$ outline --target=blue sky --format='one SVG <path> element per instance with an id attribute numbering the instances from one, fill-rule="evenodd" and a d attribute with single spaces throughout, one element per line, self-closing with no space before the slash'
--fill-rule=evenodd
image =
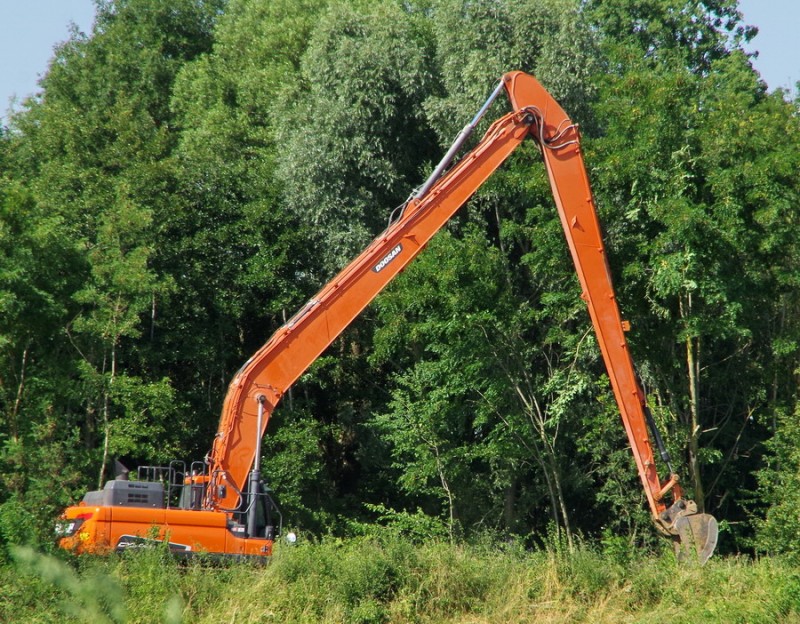
<path id="1" fill-rule="evenodd" d="M 20 99 L 35 92 L 39 78 L 46 70 L 56 44 L 69 38 L 69 24 L 74 21 L 85 33 L 90 31 L 94 15 L 94 5 L 92 0 L 0 0 L 0 106 L 0 116 L 4 117 L 9 108 L 10 97 L 16 96 Z"/>
<path id="2" fill-rule="evenodd" d="M 739 0 L 739 7 L 744 16 L 745 23 L 759 27 L 759 33 L 746 49 L 750 52 L 759 51 L 759 57 L 753 61 L 754 66 L 771 90 L 782 87 L 794 94 L 796 84 L 800 79 L 800 0 Z"/>
<path id="3" fill-rule="evenodd" d="M 68 38 L 70 22 L 74 22 L 80 29 L 89 32 L 94 16 L 93 0 L 0 0 L 1 13 L 0 24 L 0 117 L 4 117 L 14 96 L 19 99 L 36 92 L 38 79 L 46 70 L 55 44 Z M 759 57 L 754 61 L 754 65 L 771 89 L 782 87 L 792 91 L 800 76 L 800 0 L 739 0 L 746 23 L 759 26 L 759 34 L 747 51 L 760 51 Z"/>

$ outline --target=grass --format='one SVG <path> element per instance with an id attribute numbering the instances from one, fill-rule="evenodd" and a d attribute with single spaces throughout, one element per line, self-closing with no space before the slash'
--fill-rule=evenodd
<path id="1" fill-rule="evenodd" d="M 640 623 L 671 620 L 751 624 L 800 621 L 800 571 L 782 559 L 713 558 L 705 567 L 677 564 L 671 555 L 619 558 L 584 545 L 571 553 L 561 550 L 528 551 L 503 544 L 455 545 L 439 542 L 417 545 L 396 536 L 382 538 L 330 539 L 278 549 L 270 565 L 260 568 L 242 564 L 225 567 L 176 563 L 165 550 L 153 549 L 110 558 L 57 559 L 26 549 L 17 550 L 14 561 L 0 565 L 0 622 L 92 622 L 120 624 L 187 623 L 294 623 L 505 624 L 510 622 L 546 624 L 577 623 Z"/>

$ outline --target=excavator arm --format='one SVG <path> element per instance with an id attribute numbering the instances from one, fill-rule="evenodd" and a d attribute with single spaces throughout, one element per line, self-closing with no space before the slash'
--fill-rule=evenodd
<path id="1" fill-rule="evenodd" d="M 260 441 L 276 406 L 289 388 L 386 285 L 412 261 L 434 235 L 524 140 L 531 137 L 540 145 L 560 217 L 629 441 L 653 518 L 659 530 L 682 546 L 681 553 L 693 547 L 702 563 L 710 557 L 717 542 L 717 522 L 711 515 L 698 513 L 695 503 L 684 499 L 677 477 L 672 473 L 663 484 L 660 480 L 647 428 L 648 414 L 645 398 L 634 371 L 612 283 L 594 203 L 580 149 L 578 128 L 534 78 L 519 71 L 506 74 L 490 99 L 472 121 L 422 188 L 408 200 L 397 218 L 365 250 L 301 308 L 235 375 L 224 402 L 221 419 L 209 458 L 210 478 L 204 508 L 228 512 L 242 509 L 245 491 L 253 488 L 259 477 Z M 493 123 L 477 146 L 443 174 L 455 152 L 499 92 L 505 89 L 514 110 Z M 669 461 L 657 431 L 653 430 L 662 458 Z"/>
<path id="2" fill-rule="evenodd" d="M 254 354 L 237 373 L 231 383 L 223 405 L 222 414 L 210 457 L 211 486 L 208 490 L 207 507 L 229 510 L 237 508 L 248 473 L 256 457 L 256 445 L 266 429 L 273 410 L 291 385 L 399 272 L 413 260 L 433 236 L 505 160 L 528 135 L 532 120 L 527 112 L 519 111 L 504 116 L 493 123 L 480 143 L 446 174 L 433 182 L 432 186 L 408 201 L 399 216 L 355 259 L 313 297 Z"/>
<path id="3" fill-rule="evenodd" d="M 693 548 L 702 564 L 712 555 L 716 546 L 718 530 L 716 519 L 708 514 L 698 513 L 696 502 L 684 499 L 678 476 L 673 472 L 667 451 L 650 413 L 643 390 L 638 382 L 625 335 L 627 324 L 622 321 L 613 285 L 595 205 L 580 149 L 580 132 L 556 101 L 534 79 L 520 72 L 507 74 L 509 96 L 514 109 L 531 111 L 536 119 L 531 131 L 540 146 L 560 219 L 582 289 L 582 297 L 586 303 L 654 522 L 661 532 L 676 539 L 679 555 L 686 556 Z M 660 480 L 647 425 L 671 474 L 663 484 Z M 665 498 L 671 493 L 672 503 L 668 505 Z"/>

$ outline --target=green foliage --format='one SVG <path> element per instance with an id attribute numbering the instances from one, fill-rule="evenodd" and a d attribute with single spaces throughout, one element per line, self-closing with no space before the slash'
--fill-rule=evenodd
<path id="1" fill-rule="evenodd" d="M 707 71 L 712 62 L 727 55 L 731 47 L 736 47 L 748 41 L 757 33 L 757 29 L 741 24 L 742 16 L 736 0 L 694 0 L 687 2 L 680 0 L 590 0 L 587 4 L 587 13 L 604 30 L 606 43 L 613 46 L 622 46 L 645 53 L 648 62 L 658 64 L 665 58 L 675 59 L 693 72 Z M 614 58 L 609 65 L 614 66 Z"/>
<path id="2" fill-rule="evenodd" d="M 764 515 L 756 521 L 756 547 L 761 552 L 769 554 L 785 554 L 793 561 L 797 561 L 800 556 L 800 518 L 797 513 L 797 506 L 800 502 L 800 427 L 797 412 L 793 414 L 777 413 L 775 421 L 776 433 L 768 443 L 768 453 L 764 467 L 758 473 L 760 498 L 769 504 Z"/>
<path id="3" fill-rule="evenodd" d="M 376 2 L 371 0 L 112 0 L 100 2 L 93 32 L 75 33 L 59 48 L 37 95 L 15 113 L 0 134 L 0 538 L 4 553 L 13 544 L 49 545 L 52 517 L 98 479 L 115 456 L 143 464 L 206 453 L 227 385 L 237 369 L 308 296 L 385 225 L 392 207 L 403 201 L 506 70 L 533 72 L 583 127 L 586 154 L 624 315 L 632 321 L 631 351 L 685 487 L 709 510 L 728 521 L 723 549 L 796 554 L 794 428 L 800 360 L 800 271 L 796 213 L 800 159 L 797 103 L 765 90 L 740 46 L 752 36 L 733 0 L 573 0 Z M 526 610 L 486 616 L 475 598 L 501 603 L 492 581 L 450 552 L 452 577 L 439 570 L 433 589 L 407 586 L 394 549 L 384 550 L 383 535 L 456 540 L 494 530 L 529 544 L 553 539 L 565 553 L 598 538 L 614 567 L 593 571 L 598 555 L 589 548 L 557 563 L 578 619 L 626 582 L 643 604 L 660 609 L 661 572 L 626 577 L 636 547 L 654 548 L 654 533 L 569 259 L 539 153 L 527 144 L 487 183 L 419 258 L 297 383 L 270 425 L 263 467 L 289 524 L 317 533 L 360 534 L 364 542 L 343 547 L 349 588 L 333 588 L 334 546 L 319 544 L 328 568 L 315 574 L 338 599 L 331 611 L 321 596 L 310 597 L 306 615 L 342 621 L 412 621 L 418 606 L 443 619 L 449 604 L 464 616 L 511 621 Z M 113 572 L 123 586 L 147 586 L 146 574 L 163 582 L 162 603 L 181 592 L 185 612 L 211 614 L 213 591 L 192 567 L 184 573 L 208 592 L 178 590 L 183 578 L 150 553 L 150 563 L 124 560 Z M 788 579 L 765 612 L 788 618 L 795 589 Z M 728 603 L 693 611 L 701 618 L 736 618 Z M 127 607 L 127 619 L 145 622 L 142 591 Z M 64 572 L 59 595 L 77 597 L 74 579 Z M 537 600 L 560 600 L 564 596 L 546 585 Z M 292 596 L 271 586 L 284 608 Z M 441 588 L 464 580 L 452 597 Z M 510 589 L 528 597 L 526 581 Z M 758 621 L 762 614 L 732 601 Z M 483 123 L 501 114 L 497 103 Z"/>
<path id="4" fill-rule="evenodd" d="M 276 111 L 283 124 L 275 126 L 282 151 L 277 174 L 286 192 L 286 207 L 312 228 L 308 232 L 324 265 L 323 277 L 332 273 L 331 268 L 339 268 L 385 226 L 391 208 L 402 202 L 420 178 L 420 164 L 435 155 L 432 132 L 424 123 L 423 103 L 437 86 L 434 80 L 433 49 L 429 27 L 398 3 L 364 2 L 337 2 L 324 12 L 313 30 L 301 62 L 301 70 Z"/>
<path id="5" fill-rule="evenodd" d="M 431 540 L 445 540 L 449 534 L 447 525 L 438 518 L 425 513 L 422 509 L 418 509 L 413 513 L 391 509 L 382 504 L 375 505 L 367 503 L 366 507 L 371 513 L 376 515 L 375 519 L 368 522 L 349 521 L 348 526 L 348 532 L 353 535 L 373 536 L 379 538 L 387 533 L 403 538 L 417 544 L 422 544 Z"/>
<path id="6" fill-rule="evenodd" d="M 744 448 L 758 448 L 765 417 L 785 402 L 794 403 L 794 389 L 782 383 L 788 361 L 774 358 L 772 331 L 794 333 L 784 321 L 787 303 L 772 275 L 788 276 L 797 257 L 779 220 L 764 228 L 764 215 L 790 214 L 786 198 L 796 196 L 796 182 L 783 174 L 795 157 L 785 141 L 796 134 L 798 124 L 785 122 L 793 114 L 787 102 L 765 95 L 745 55 L 717 34 L 703 34 L 691 60 L 666 44 L 657 46 L 659 53 L 642 56 L 639 48 L 650 34 L 658 36 L 658 26 L 643 28 L 658 11 L 672 11 L 670 1 L 638 6 L 640 35 L 606 40 L 608 59 L 618 61 L 602 79 L 596 115 L 606 133 L 594 143 L 595 179 L 610 244 L 612 264 L 620 268 L 619 297 L 635 331 L 631 335 L 639 370 L 678 456 L 687 455 L 692 494 L 709 505 L 720 504 L 723 517 L 743 519 L 748 515 L 734 492 L 755 487 L 752 475 L 759 453 L 739 453 Z M 701 28 L 719 28 L 724 17 L 726 31 L 739 29 L 734 3 L 697 3 L 694 9 L 710 11 L 705 18 L 691 20 Z M 688 14 L 671 13 L 674 19 L 662 23 L 680 31 Z M 592 3 L 608 19 L 608 12 L 630 3 Z M 770 257 L 771 241 L 784 240 L 782 259 Z M 773 186 L 763 187 L 765 163 L 771 163 Z M 763 383 L 768 369 L 777 375 L 772 383 Z M 776 308 L 766 302 L 774 295 L 780 299 Z M 765 137 L 755 127 L 770 128 Z"/>
<path id="7" fill-rule="evenodd" d="M 504 271 L 501 258 L 474 230 L 462 242 L 443 232 L 430 246 L 427 252 L 377 304 L 380 316 L 387 321 L 377 334 L 375 359 L 403 365 L 387 413 L 375 418 L 375 426 L 390 443 L 394 468 L 399 471 L 399 485 L 418 504 L 448 516 L 452 532 L 457 519 L 470 525 L 488 512 L 492 489 L 509 488 L 509 464 L 516 459 L 503 439 L 496 439 L 496 396 L 503 392 L 502 368 L 492 374 L 486 367 L 497 364 L 492 355 L 495 328 L 502 323 L 494 314 L 510 313 L 506 306 L 500 307 L 508 296 L 505 281 L 495 279 Z M 487 482 L 477 484 L 473 478 L 474 470 L 485 471 L 488 464 L 494 472 Z"/>
<path id="8" fill-rule="evenodd" d="M 580 3 L 573 0 L 529 0 L 514 2 L 439 0 L 430 4 L 443 92 L 429 95 L 426 108 L 442 144 L 448 145 L 485 98 L 501 75 L 512 70 L 522 70 L 534 74 L 575 119 L 588 127 L 592 126 L 590 104 L 594 96 L 594 86 L 590 77 L 597 69 L 597 40 L 580 10 Z"/>
<path id="9" fill-rule="evenodd" d="M 10 492 L 25 493 L 26 505 L 39 506 L 46 489 L 57 490 L 52 504 L 57 508 L 68 498 L 62 491 L 90 478 L 87 462 L 105 465 L 111 446 L 112 421 L 132 415 L 115 413 L 111 397 L 114 381 L 122 379 L 119 406 L 156 417 L 155 430 L 171 429 L 164 423 L 175 416 L 175 403 L 165 412 L 162 405 L 142 406 L 156 395 L 164 376 L 150 374 L 156 362 L 142 362 L 140 355 L 155 336 L 156 310 L 172 288 L 173 281 L 153 265 L 154 235 L 159 227 L 156 208 L 169 202 L 171 167 L 165 160 L 171 145 L 168 104 L 171 83 L 179 66 L 207 46 L 218 4 L 201 2 L 168 3 L 135 1 L 101 3 L 91 37 L 77 33 L 60 47 L 42 85 L 43 93 L 12 119 L 7 145 L 2 198 L 4 235 L 15 234 L 16 245 L 2 255 L 15 270 L 4 275 L 2 289 L 8 309 L 6 332 L 15 339 L 4 345 L 2 374 L 3 408 L 9 427 L 3 431 L 10 443 L 0 460 L 14 485 Z M 149 448 L 138 443 L 146 433 L 126 438 L 124 452 L 142 456 L 156 446 L 168 450 L 170 440 L 152 440 Z M 48 504 L 42 509 L 43 517 L 53 513 Z M 51 475 L 63 476 L 54 487 Z"/>
<path id="10" fill-rule="evenodd" d="M 324 532 L 330 524 L 331 519 L 326 509 L 320 509 L 319 502 L 328 496 L 323 487 L 327 481 L 321 440 L 327 437 L 321 423 L 302 411 L 284 409 L 279 412 L 280 422 L 275 423 L 273 433 L 264 440 L 264 458 L 263 469 L 271 484 L 278 484 L 280 489 L 279 504 L 287 522 L 292 526 Z"/>
<path id="11" fill-rule="evenodd" d="M 36 519 L 30 508 L 26 507 L 18 498 L 12 497 L 0 505 L 0 543 L 3 547 L 3 558 L 10 554 L 7 549 L 11 545 L 37 545 L 36 540 Z"/>
<path id="12" fill-rule="evenodd" d="M 570 553 L 547 550 L 526 551 L 513 545 L 489 540 L 474 545 L 437 543 L 417 544 L 386 533 L 381 538 L 331 539 L 280 547 L 269 566 L 256 568 L 243 564 L 209 567 L 196 561 L 181 564 L 170 558 L 165 548 L 144 549 L 115 559 L 66 561 L 43 556 L 30 549 L 17 549 L 14 564 L 0 564 L 0 579 L 6 589 L 0 597 L 0 617 L 6 622 L 84 621 L 126 623 L 179 622 L 258 621 L 279 616 L 282 622 L 431 623 L 465 621 L 498 622 L 648 622 L 669 617 L 678 610 L 699 622 L 793 622 L 800 616 L 800 579 L 791 563 L 778 559 L 713 559 L 703 568 L 676 565 L 671 555 L 647 558 L 636 557 L 622 564 L 581 545 Z"/>

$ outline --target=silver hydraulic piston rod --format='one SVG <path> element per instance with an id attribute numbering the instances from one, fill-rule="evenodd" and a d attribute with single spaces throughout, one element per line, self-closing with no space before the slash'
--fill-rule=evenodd
<path id="1" fill-rule="evenodd" d="M 483 116 L 491 105 L 501 92 L 505 84 L 501 80 L 497 86 L 483 105 L 470 122 L 462 129 L 449 149 L 431 174 L 421 187 L 418 188 L 412 195 L 412 199 L 419 199 L 425 196 L 452 161 L 457 153 L 472 133 Z"/>

